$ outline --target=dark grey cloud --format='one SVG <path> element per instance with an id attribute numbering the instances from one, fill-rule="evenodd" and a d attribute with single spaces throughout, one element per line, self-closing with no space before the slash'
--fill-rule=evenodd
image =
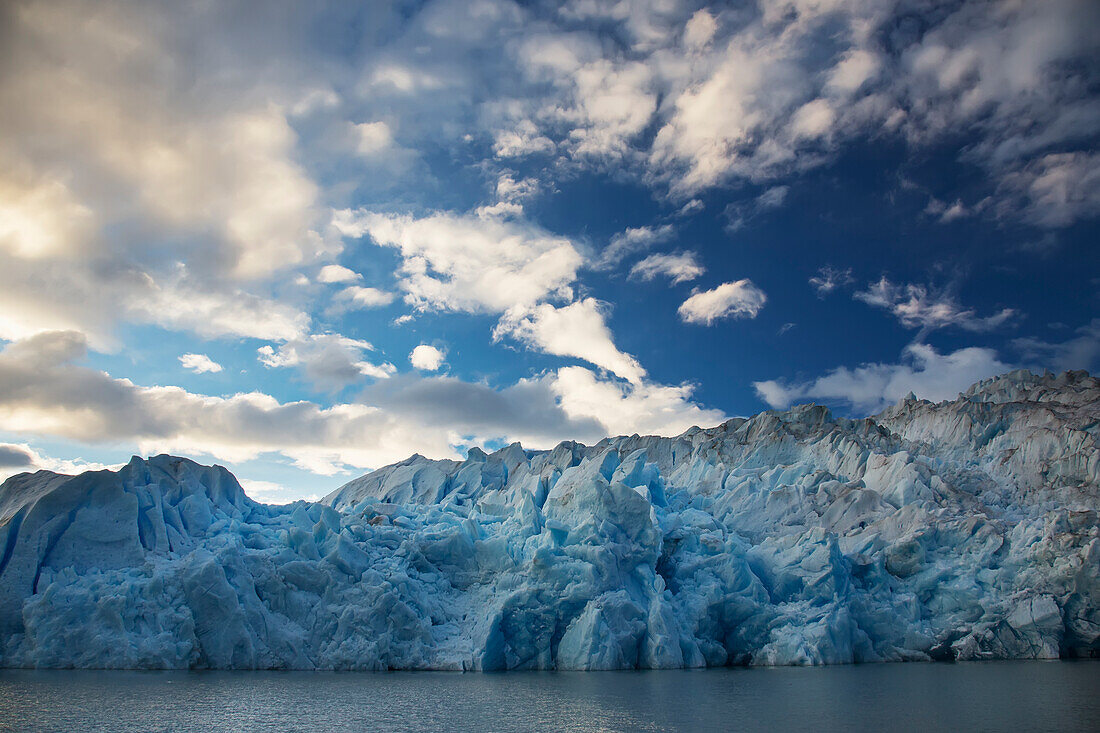
<path id="1" fill-rule="evenodd" d="M 0 444 L 0 469 L 15 468 L 32 467 L 34 463 L 34 457 L 32 453 L 22 446 L 6 444 Z"/>
<path id="2" fill-rule="evenodd" d="M 525 433 L 539 435 L 544 442 L 566 434 L 582 440 L 598 440 L 606 435 L 606 429 L 598 420 L 583 417 L 573 418 L 566 414 L 546 380 L 538 379 L 526 380 L 499 390 L 484 384 L 467 382 L 451 377 L 420 377 L 406 373 L 367 388 L 360 397 L 363 402 L 430 423 L 435 421 L 453 427 L 456 432 L 518 434 Z"/>
<path id="3" fill-rule="evenodd" d="M 381 381 L 366 390 L 358 402 L 324 408 L 310 401 L 280 402 L 265 394 L 251 393 L 220 397 L 190 393 L 178 387 L 145 387 L 78 364 L 86 351 L 85 337 L 76 332 L 48 332 L 7 346 L 0 354 L 0 419 L 13 420 L 35 432 L 90 443 L 137 443 L 146 453 L 168 449 L 203 453 L 238 461 L 269 452 L 280 453 L 315 471 L 332 473 L 341 465 L 376 467 L 417 452 L 437 458 L 455 454 L 452 445 L 461 437 L 482 441 L 494 439 L 520 440 L 529 445 L 546 446 L 567 438 L 593 440 L 607 435 L 607 428 L 595 418 L 570 418 L 559 404 L 553 375 L 521 382 L 500 390 L 447 377 L 423 378 L 409 375 Z"/>

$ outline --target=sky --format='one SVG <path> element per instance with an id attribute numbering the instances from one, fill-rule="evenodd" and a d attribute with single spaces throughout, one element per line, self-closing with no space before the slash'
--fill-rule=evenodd
<path id="1" fill-rule="evenodd" d="M 661 0 L 353 2 L 91 2 L 14 0 L 0 5 L 0 476 L 43 468 L 66 473 L 115 465 L 164 451 L 230 467 L 253 497 L 269 502 L 320 497 L 355 476 L 412 455 L 462 458 L 470 446 L 547 448 L 566 438 L 592 443 L 610 434 L 664 434 L 811 401 L 860 418 L 902 398 L 951 399 L 974 382 L 1016 368 L 1097 370 L 1100 356 L 1100 3 L 1064 1 L 785 0 L 715 4 Z"/>

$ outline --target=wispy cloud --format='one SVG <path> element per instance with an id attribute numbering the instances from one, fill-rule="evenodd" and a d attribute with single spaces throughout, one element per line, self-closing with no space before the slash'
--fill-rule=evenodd
<path id="1" fill-rule="evenodd" d="M 223 367 L 204 354 L 188 353 L 180 356 L 179 361 L 184 368 L 197 374 L 208 373 L 217 373 L 222 371 Z"/>
<path id="2" fill-rule="evenodd" d="M 631 268 L 629 277 L 644 281 L 651 281 L 660 276 L 667 276 L 673 285 L 699 278 L 706 270 L 698 263 L 697 256 L 692 252 L 683 252 L 679 253 L 651 255 L 640 261 Z"/>
<path id="3" fill-rule="evenodd" d="M 819 298 L 824 298 L 835 290 L 849 286 L 854 282 L 851 268 L 840 269 L 827 264 L 818 270 L 817 274 L 809 279 L 809 283 L 816 291 Z"/>
<path id="4" fill-rule="evenodd" d="M 933 293 L 926 286 L 915 284 L 894 284 L 884 276 L 878 281 L 870 284 L 867 290 L 855 293 L 853 297 L 870 305 L 888 310 L 905 326 L 910 328 L 937 329 L 951 326 L 973 332 L 990 331 L 1004 324 L 1016 315 L 1015 309 L 1005 308 L 992 316 L 979 317 L 973 309 L 967 309 L 960 306 L 954 298 L 945 292 Z"/>
<path id="5" fill-rule="evenodd" d="M 612 237 L 608 245 L 603 251 L 594 266 L 598 269 L 605 269 L 613 267 L 629 256 L 645 251 L 657 244 L 666 242 L 674 237 L 675 231 L 671 225 L 665 224 L 657 226 L 647 226 L 628 228 Z"/>

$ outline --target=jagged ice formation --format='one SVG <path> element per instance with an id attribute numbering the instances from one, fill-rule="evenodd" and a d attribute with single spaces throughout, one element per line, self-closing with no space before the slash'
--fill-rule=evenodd
<path id="1" fill-rule="evenodd" d="M 43 471 L 11 477 L 0 489 L 0 666 L 153 668 L 446 669 L 600 669 L 748 664 L 773 665 L 943 659 L 1039 658 L 1100 655 L 1100 381 L 1080 371 L 1056 376 L 1016 372 L 975 385 L 957 400 L 936 404 L 909 398 L 873 418 L 848 421 L 817 405 L 770 412 L 669 438 L 629 436 L 532 452 L 514 444 L 490 455 L 473 448 L 466 461 L 409 459 L 350 482 L 321 502 L 267 507 L 248 498 L 228 471 L 169 456 L 133 460 L 118 472 L 90 472 L 74 477 Z"/>

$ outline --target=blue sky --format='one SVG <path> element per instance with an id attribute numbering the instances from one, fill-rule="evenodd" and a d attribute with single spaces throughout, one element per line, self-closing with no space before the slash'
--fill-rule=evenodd
<path id="1" fill-rule="evenodd" d="M 1092 2 L 965 2 L 823 0 L 709 5 L 673 0 L 522 3 L 494 0 L 381 3 L 132 3 L 7 2 L 0 23 L 5 70 L 0 90 L 0 475 L 41 468 L 73 472 L 163 450 L 228 465 L 257 498 L 280 501 L 323 494 L 354 476 L 417 452 L 434 457 L 461 456 L 470 445 L 538 447 L 633 432 L 668 433 L 813 400 L 847 415 L 869 415 L 910 392 L 934 400 L 952 398 L 972 382 L 1013 368 L 1096 369 L 1100 358 L 1100 152 L 1100 9 Z"/>

